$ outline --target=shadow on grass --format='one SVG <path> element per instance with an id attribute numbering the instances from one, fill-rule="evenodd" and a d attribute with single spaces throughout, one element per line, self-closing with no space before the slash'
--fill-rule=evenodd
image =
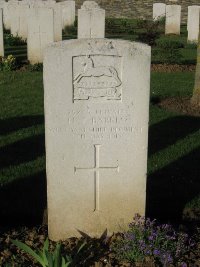
<path id="1" fill-rule="evenodd" d="M 146 216 L 152 218 L 156 218 L 161 221 L 180 222 L 182 221 L 183 211 L 186 204 L 199 195 L 200 191 L 200 147 L 161 169 L 148 176 L 147 185 Z M 182 116 L 170 119 L 150 127 L 149 146 L 150 155 L 158 151 L 176 143 L 179 140 L 194 132 L 199 130 L 200 122 L 200 118 Z"/>
<path id="2" fill-rule="evenodd" d="M 197 149 L 183 157 L 148 176 L 147 189 L 147 210 L 146 215 L 152 218 L 156 218 L 161 221 L 181 221 L 183 208 L 189 201 L 199 194 L 200 182 L 200 166 L 199 162 L 200 156 L 200 149 Z M 14 226 L 21 225 L 34 225 L 42 223 L 43 213 L 46 206 L 46 187 L 45 170 L 31 176 L 25 177 L 19 177 L 19 179 L 1 187 L 0 188 L 0 225 Z M 189 134 L 198 130 L 200 123 L 199 118 L 182 116 L 166 120 L 150 127 L 150 137 L 149 147 L 150 155 L 174 143 Z M 44 135 L 38 135 L 19 141 L 4 148 L 4 150 L 0 155 L 2 167 L 18 164 L 24 162 L 30 161 L 44 154 Z M 19 118 L 10 122 L 11 126 L 8 122 L 4 122 L 4 127 L 8 126 L 8 133 L 21 128 L 30 126 L 38 123 L 42 123 L 43 117 L 33 116 L 32 121 L 30 117 L 23 117 L 21 123 Z"/>
<path id="3" fill-rule="evenodd" d="M 24 177 L 17 180 L 9 184 L 0 187 L 0 226 L 17 226 L 30 225 L 30 226 L 42 223 L 44 210 L 46 207 L 46 179 L 45 170 L 34 175 L 28 177 Z"/>
<path id="4" fill-rule="evenodd" d="M 149 143 L 148 152 L 149 156 L 169 146 L 174 144 L 179 140 L 184 138 L 188 135 L 199 130 L 200 128 L 200 117 L 180 116 L 176 117 L 175 117 L 165 120 L 164 120 L 159 123 L 150 126 L 149 131 Z"/>
<path id="5" fill-rule="evenodd" d="M 43 212 L 46 206 L 46 177 L 45 170 L 30 176 L 24 177 L 23 168 L 17 173 L 17 179 L 4 185 L 0 185 L 0 225 L 7 226 L 35 225 L 42 222 L 43 216 Z M 12 143 L 13 144 L 6 145 L 0 148 L 0 165 L 3 169 L 7 167 L 11 168 L 22 163 L 30 162 L 45 154 L 45 141 L 44 134 L 36 135 L 33 134 L 32 136 Z M 19 130 L 37 125 L 42 125 L 44 122 L 44 117 L 39 115 L 37 116 L 29 116 L 19 117 L 2 120 L 0 122 L 0 133 L 3 135 L 9 134 Z M 23 133 L 21 130 L 21 137 L 23 137 Z M 27 168 L 25 164 L 24 168 Z"/>
<path id="6" fill-rule="evenodd" d="M 36 125 L 40 124 L 44 124 L 44 116 L 40 115 L 36 115 L 32 116 L 27 116 L 11 118 L 3 120 L 1 118 L 0 123 L 0 135 L 3 135 L 11 133 L 21 129 L 30 127 Z"/>
<path id="7" fill-rule="evenodd" d="M 12 166 L 31 161 L 45 154 L 45 139 L 44 134 L 40 134 L 42 135 L 37 135 L 21 140 L 9 145 L 1 147 L 0 150 L 0 166 L 4 168 L 10 166 Z"/>

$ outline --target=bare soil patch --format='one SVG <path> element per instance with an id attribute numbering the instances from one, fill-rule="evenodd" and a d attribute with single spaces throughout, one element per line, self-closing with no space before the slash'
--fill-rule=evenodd
<path id="1" fill-rule="evenodd" d="M 167 110 L 184 114 L 191 116 L 195 116 L 200 117 L 200 107 L 199 105 L 195 105 L 191 103 L 191 98 L 187 97 L 168 97 L 170 98 L 163 99 L 158 102 L 158 106 Z"/>
<path id="2" fill-rule="evenodd" d="M 191 72 L 195 71 L 196 65 L 187 65 L 171 64 L 152 64 L 151 67 L 151 71 L 160 72 Z"/>

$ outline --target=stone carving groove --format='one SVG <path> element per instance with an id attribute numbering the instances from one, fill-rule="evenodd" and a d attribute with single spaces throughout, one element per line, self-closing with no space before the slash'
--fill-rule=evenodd
<path id="1" fill-rule="evenodd" d="M 108 62 L 106 65 L 101 63 L 95 63 L 95 58 L 98 62 L 98 55 L 88 55 L 80 57 L 79 56 L 80 60 L 75 57 L 73 64 L 73 75 L 74 101 L 79 100 L 96 100 L 100 99 L 109 100 L 121 100 L 121 93 L 122 95 L 121 88 L 122 82 L 119 76 L 118 70 L 113 66 L 109 65 L 109 60 L 111 56 L 104 56 Z M 77 70 L 77 65 L 82 65 L 82 67 Z"/>

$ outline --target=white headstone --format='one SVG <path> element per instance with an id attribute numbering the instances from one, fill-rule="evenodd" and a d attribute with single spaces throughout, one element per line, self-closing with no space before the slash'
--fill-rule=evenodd
<path id="1" fill-rule="evenodd" d="M 4 49 L 3 34 L 3 9 L 0 8 L 0 56 L 4 56 Z"/>
<path id="2" fill-rule="evenodd" d="M 29 4 L 23 1 L 20 1 L 18 6 L 19 18 L 19 28 L 18 35 L 24 39 L 24 40 L 27 39 L 28 33 L 28 16 L 29 8 L 30 8 Z"/>
<path id="3" fill-rule="evenodd" d="M 42 7 L 51 8 L 53 9 L 54 25 L 54 41 L 61 41 L 62 39 L 62 14 L 61 3 L 55 3 L 57 2 L 53 0 L 49 0 L 47 1 L 36 1 L 34 5 L 32 6 L 35 8 Z"/>
<path id="4" fill-rule="evenodd" d="M 11 33 L 13 36 L 17 36 L 19 35 L 20 23 L 20 14 L 19 5 L 19 1 L 12 1 L 9 6 L 10 22 L 10 27 Z"/>
<path id="5" fill-rule="evenodd" d="M 56 4 L 56 1 L 53 0 L 49 1 L 51 0 L 47 1 L 44 1 L 40 0 L 38 1 L 33 1 L 32 3 L 34 7 L 52 7 L 53 4 Z"/>
<path id="6" fill-rule="evenodd" d="M 175 34 L 179 35 L 180 34 L 181 16 L 181 6 L 179 5 L 166 5 L 166 19 L 165 30 L 165 34 Z"/>
<path id="7" fill-rule="evenodd" d="M 154 3 L 153 6 L 153 20 L 159 20 L 165 17 L 166 13 L 166 4 L 162 3 Z"/>
<path id="8" fill-rule="evenodd" d="M 188 42 L 193 43 L 198 43 L 199 30 L 199 26 L 200 10 L 200 6 L 189 6 L 188 9 L 188 18 L 187 22 L 188 38 Z"/>
<path id="9" fill-rule="evenodd" d="M 66 26 L 69 26 L 74 25 L 75 19 L 75 1 L 63 1 L 62 3 L 61 1 L 62 9 L 62 26 L 63 30 Z"/>
<path id="10" fill-rule="evenodd" d="M 10 6 L 9 2 L 5 2 L 4 4 L 3 11 L 3 21 L 4 27 L 6 30 L 10 30 L 10 21 L 9 6 Z"/>
<path id="11" fill-rule="evenodd" d="M 54 12 L 54 41 L 61 41 L 62 39 L 62 8 L 60 3 L 56 3 L 53 8 Z"/>
<path id="12" fill-rule="evenodd" d="M 82 6 L 78 11 L 78 38 L 104 38 L 105 34 L 105 10 L 101 9 L 96 2 L 92 1 L 85 1 Z"/>
<path id="13" fill-rule="evenodd" d="M 54 33 L 53 14 L 53 10 L 54 9 L 38 7 L 40 8 L 30 8 L 28 16 L 28 36 L 27 40 L 28 60 L 29 60 L 31 64 L 39 63 L 43 62 L 43 52 L 45 47 L 51 43 L 54 42 Z"/>
<path id="14" fill-rule="evenodd" d="M 147 156 L 148 115 L 149 105 L 150 69 L 150 47 L 144 44 L 120 40 L 92 39 L 77 39 L 58 43 L 51 46 L 45 51 L 44 66 L 45 120 L 48 206 L 48 217 L 49 237 L 54 240 L 62 240 L 67 237 L 79 235 L 77 229 L 94 236 L 99 236 L 106 229 L 111 233 L 119 230 L 121 226 L 127 224 L 135 213 L 145 215 Z"/>
<path id="15" fill-rule="evenodd" d="M 4 0 L 0 0 L 0 8 L 3 9 L 4 7 L 4 5 L 6 1 Z"/>

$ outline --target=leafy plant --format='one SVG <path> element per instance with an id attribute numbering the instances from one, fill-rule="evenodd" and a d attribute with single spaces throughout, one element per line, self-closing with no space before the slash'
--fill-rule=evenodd
<path id="1" fill-rule="evenodd" d="M 5 267 L 13 267 L 13 265 L 9 263 L 6 263 L 2 266 Z"/>
<path id="2" fill-rule="evenodd" d="M 105 27 L 108 31 L 113 28 L 114 24 L 114 20 L 111 18 L 106 18 L 105 21 Z"/>
<path id="3" fill-rule="evenodd" d="M 182 58 L 182 55 L 179 49 L 184 47 L 184 45 L 182 42 L 175 40 L 164 40 L 160 39 L 162 40 L 157 40 L 156 43 L 158 48 L 154 53 L 160 61 L 164 62 L 165 63 L 178 63 L 180 62 Z"/>
<path id="4" fill-rule="evenodd" d="M 119 20 L 121 25 L 125 28 L 127 28 L 129 25 L 129 23 L 127 19 L 123 18 L 122 18 L 120 19 Z"/>
<path id="5" fill-rule="evenodd" d="M 31 71 L 42 71 L 43 69 L 43 64 L 41 63 L 37 63 L 35 64 L 29 64 L 28 66 L 28 70 Z"/>
<path id="6" fill-rule="evenodd" d="M 197 49 L 197 44 L 195 43 L 187 43 L 184 47 L 184 48 L 189 49 Z"/>
<path id="7" fill-rule="evenodd" d="M 186 252 L 188 252 L 195 244 L 189 239 L 187 234 L 178 233 L 168 224 L 158 225 L 155 220 L 146 219 L 136 214 L 133 221 L 129 226 L 128 231 L 124 232 L 123 235 L 118 238 L 112 248 L 116 255 L 120 260 L 126 260 L 132 263 L 140 262 L 145 262 L 145 260 L 150 258 L 163 266 L 168 266 L 173 263 L 181 262 L 184 263 L 183 259 Z"/>
<path id="8" fill-rule="evenodd" d="M 22 39 L 22 38 L 18 36 L 14 36 L 11 34 L 5 34 L 4 39 L 5 46 L 6 45 L 11 46 L 15 46 L 22 45 L 26 44 L 26 41 Z"/>
<path id="9" fill-rule="evenodd" d="M 15 69 L 16 67 L 16 58 L 14 56 L 10 55 L 6 56 L 8 57 L 0 57 L 0 71 L 11 71 Z"/>
<path id="10" fill-rule="evenodd" d="M 161 30 L 160 28 L 162 24 L 159 20 L 157 21 L 139 20 L 137 22 L 137 27 L 141 29 L 142 31 L 138 33 L 138 37 L 137 40 L 148 44 L 149 45 L 155 45 L 156 39 L 160 38 Z"/>
<path id="11" fill-rule="evenodd" d="M 176 49 L 183 48 L 184 46 L 184 45 L 181 41 L 169 39 L 160 39 L 156 41 L 157 48 L 158 47 L 164 49 Z"/>
<path id="12" fill-rule="evenodd" d="M 64 33 L 66 34 L 77 35 L 77 27 L 73 25 L 69 26 L 66 26 L 64 29 Z"/>
<path id="13" fill-rule="evenodd" d="M 62 257 L 61 252 L 61 244 L 59 243 L 57 243 L 56 247 L 54 251 L 55 252 L 49 252 L 49 242 L 47 238 L 45 242 L 44 241 L 44 246 L 42 250 L 40 251 L 36 251 L 36 252 L 33 250 L 27 245 L 17 240 L 12 240 L 13 244 L 14 244 L 23 250 L 34 258 L 41 266 L 46 267 L 66 267 L 70 266 L 72 262 L 72 258 L 69 256 Z"/>

